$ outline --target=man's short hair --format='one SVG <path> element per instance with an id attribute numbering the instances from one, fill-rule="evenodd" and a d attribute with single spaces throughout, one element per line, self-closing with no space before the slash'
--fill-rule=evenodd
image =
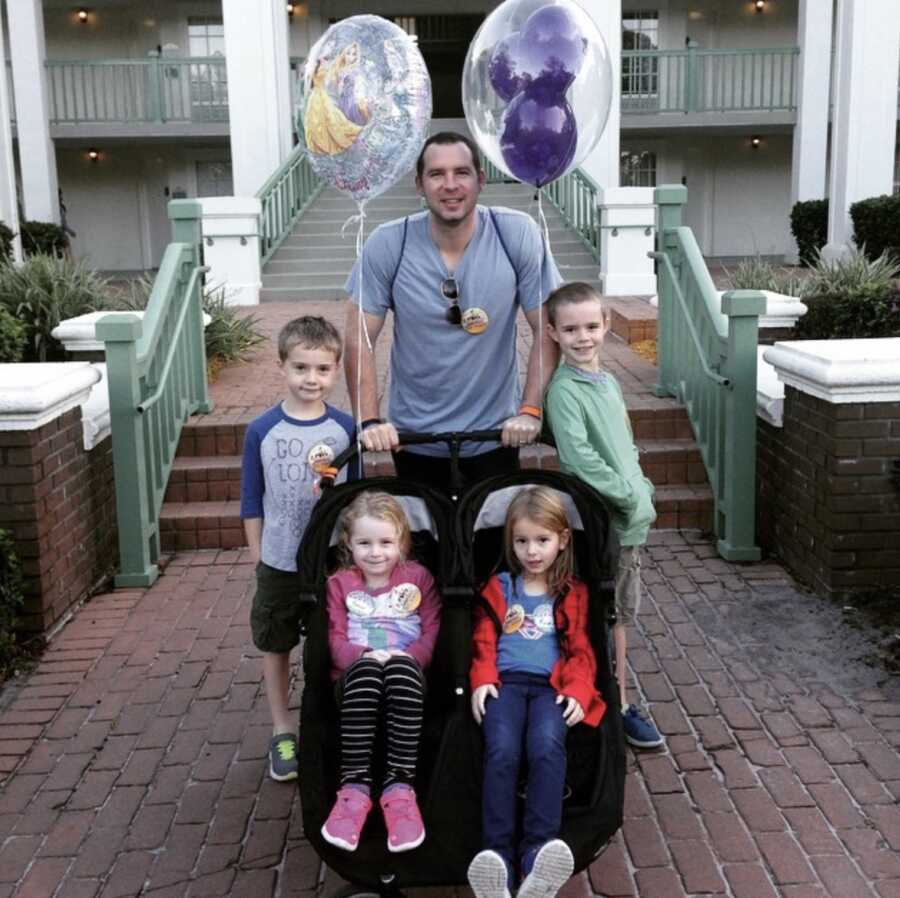
<path id="1" fill-rule="evenodd" d="M 563 305 L 576 304 L 592 301 L 598 301 L 602 303 L 602 297 L 594 287 L 588 283 L 576 281 L 564 284 L 557 288 L 549 294 L 544 304 L 550 323 L 555 326 L 557 310 Z"/>
<path id="2" fill-rule="evenodd" d="M 278 337 L 278 349 L 279 359 L 284 362 L 294 347 L 300 345 L 306 348 L 315 349 L 325 349 L 334 352 L 336 361 L 340 362 L 342 351 L 342 339 L 336 328 L 324 318 L 319 316 L 301 316 L 290 321 L 280 330 Z"/>
<path id="3" fill-rule="evenodd" d="M 460 133 L 449 131 L 443 131 L 430 136 L 425 142 L 416 162 L 416 171 L 418 180 L 422 178 L 424 171 L 424 159 L 427 149 L 432 145 L 450 145 L 458 143 L 464 144 L 470 151 L 476 174 L 482 171 L 481 157 L 477 146 L 472 139 Z"/>

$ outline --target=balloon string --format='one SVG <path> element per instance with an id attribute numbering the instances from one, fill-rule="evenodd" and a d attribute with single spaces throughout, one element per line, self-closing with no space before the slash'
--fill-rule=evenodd
<path id="1" fill-rule="evenodd" d="M 365 228 L 365 200 L 358 203 L 358 214 L 348 217 L 341 229 L 342 238 L 346 229 L 352 223 L 357 223 L 356 246 L 356 255 L 359 274 L 358 297 L 358 316 L 356 383 L 356 438 L 358 456 L 362 464 L 363 448 L 361 437 L 362 410 L 361 405 L 362 388 L 363 341 L 369 352 L 373 352 L 373 347 L 369 335 L 364 315 L 364 294 L 365 272 L 364 258 Z"/>
<path id="2" fill-rule="evenodd" d="M 539 405 L 543 407 L 544 373 L 544 363 L 543 350 L 544 346 L 543 323 L 544 310 L 543 275 L 544 265 L 550 254 L 550 245 L 549 228 L 543 208 L 542 199 L 543 191 L 538 187 L 537 196 L 537 208 L 543 246 L 543 253 L 539 268 L 539 302 L 538 329 L 537 336 L 538 342 L 539 388 L 541 392 L 541 398 Z M 537 468 L 542 470 L 542 454 L 539 450 L 537 454 Z"/>

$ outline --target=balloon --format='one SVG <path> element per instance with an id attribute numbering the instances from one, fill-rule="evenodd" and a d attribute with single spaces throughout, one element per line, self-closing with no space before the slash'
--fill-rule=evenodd
<path id="1" fill-rule="evenodd" d="M 590 15 L 573 0 L 506 0 L 487 17 L 470 45 L 463 71 L 463 103 L 469 129 L 485 156 L 508 176 L 540 186 L 566 174 L 582 162 L 595 146 L 605 127 L 612 99 L 613 75 L 607 44 Z"/>
<path id="2" fill-rule="evenodd" d="M 520 181 L 535 184 L 546 184 L 556 179 L 568 169 L 576 150 L 577 132 L 575 116 L 565 98 L 547 98 L 545 94 L 530 88 L 517 95 L 505 112 L 500 147 L 509 170 Z"/>
<path id="3" fill-rule="evenodd" d="M 332 25 L 312 48 L 304 70 L 304 135 L 311 165 L 319 177 L 363 203 L 386 190 L 412 168 L 426 138 L 432 110 L 431 87 L 427 69 L 414 39 L 393 23 L 374 15 L 356 15 Z"/>

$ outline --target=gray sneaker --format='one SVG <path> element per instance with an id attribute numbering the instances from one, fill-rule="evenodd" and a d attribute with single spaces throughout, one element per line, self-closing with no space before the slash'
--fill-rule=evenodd
<path id="1" fill-rule="evenodd" d="M 554 898 L 572 875 L 574 870 L 574 860 L 571 850 L 565 842 L 556 838 L 544 844 L 536 854 L 532 868 L 519 887 L 516 898 Z"/>
<path id="2" fill-rule="evenodd" d="M 297 779 L 298 775 L 297 750 L 298 746 L 296 737 L 291 733 L 275 735 L 270 742 L 269 755 L 270 766 L 269 774 L 272 779 L 281 782 L 289 781 Z"/>
<path id="3" fill-rule="evenodd" d="M 499 853 L 492 850 L 482 850 L 472 861 L 469 866 L 467 875 L 469 884 L 476 898 L 511 898 L 508 883 L 509 873 L 505 862 Z"/>

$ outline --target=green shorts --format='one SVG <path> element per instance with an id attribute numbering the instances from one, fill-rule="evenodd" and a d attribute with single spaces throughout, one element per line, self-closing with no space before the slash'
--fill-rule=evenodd
<path id="1" fill-rule="evenodd" d="M 301 605 L 299 599 L 299 589 L 300 581 L 298 573 L 279 570 L 259 562 L 256 569 L 257 588 L 252 605 L 250 619 L 253 643 L 262 652 L 288 654 L 300 641 L 300 627 Z"/>
<path id="2" fill-rule="evenodd" d="M 620 551 L 615 586 L 615 602 L 618 624 L 627 625 L 633 624 L 635 616 L 638 612 L 641 595 L 641 546 L 621 546 Z"/>

